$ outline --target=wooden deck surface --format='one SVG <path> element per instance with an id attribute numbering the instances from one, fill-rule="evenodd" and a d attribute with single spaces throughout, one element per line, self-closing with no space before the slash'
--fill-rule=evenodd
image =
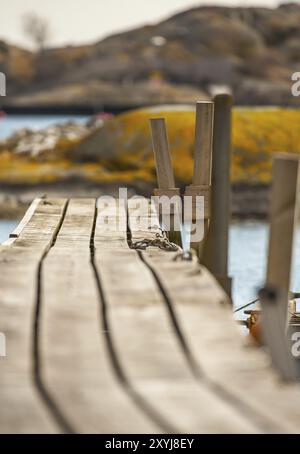
<path id="1" fill-rule="evenodd" d="M 7 355 L 0 358 L 0 433 L 267 433 L 300 432 L 300 396 L 297 385 L 282 384 L 270 367 L 268 358 L 262 350 L 249 346 L 233 320 L 231 307 L 224 293 L 210 274 L 194 260 L 189 261 L 174 260 L 176 253 L 153 247 L 138 251 L 132 247 L 142 239 L 156 239 L 157 227 L 139 230 L 137 218 L 149 216 L 148 207 L 137 210 L 133 201 L 118 210 L 117 216 L 122 228 L 117 231 L 107 231 L 103 223 L 103 211 L 95 199 L 40 199 L 34 202 L 24 220 L 8 242 L 0 247 L 0 332 L 6 335 Z M 112 211 L 110 215 L 113 221 L 117 214 Z"/>

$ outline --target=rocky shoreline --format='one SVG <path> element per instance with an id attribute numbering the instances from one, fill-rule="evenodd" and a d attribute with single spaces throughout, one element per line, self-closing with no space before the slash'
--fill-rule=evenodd
<path id="1" fill-rule="evenodd" d="M 28 185 L 6 185 L 1 188 L 0 199 L 0 219 L 18 219 L 22 216 L 33 199 L 36 197 L 46 196 L 51 197 L 98 197 L 102 194 L 109 194 L 117 197 L 119 187 L 125 187 L 125 184 L 120 182 L 118 185 L 96 185 L 86 182 L 70 182 L 56 184 Z M 244 184 L 240 185 L 233 185 L 231 193 L 231 215 L 233 219 L 241 220 L 246 219 L 260 219 L 264 220 L 268 217 L 269 205 L 269 185 L 264 185 L 256 186 Z M 144 185 L 131 183 L 128 188 L 128 195 L 138 194 L 150 197 L 153 190 L 153 185 Z"/>
<path id="2" fill-rule="evenodd" d="M 34 198 L 46 195 L 53 197 L 96 197 L 102 194 L 118 194 L 118 187 L 127 187 L 131 192 L 149 197 L 153 192 L 156 181 L 156 175 L 148 123 L 150 118 L 158 115 L 166 118 L 173 157 L 174 171 L 177 185 L 183 189 L 193 178 L 194 116 L 193 106 L 186 106 L 168 106 L 140 109 L 116 116 L 103 113 L 93 117 L 87 123 L 78 123 L 70 122 L 52 125 L 40 130 L 20 129 L 0 143 L 0 218 L 12 219 L 19 217 Z M 283 131 L 289 132 L 294 131 L 295 149 L 297 152 L 299 112 L 275 109 L 267 111 L 257 109 L 245 110 L 234 109 L 233 114 L 233 128 L 231 178 L 232 183 L 231 200 L 231 213 L 233 218 L 242 219 L 256 218 L 264 219 L 268 216 L 269 206 L 269 193 L 274 143 L 267 144 L 264 150 L 261 145 L 261 137 L 265 137 L 268 132 L 263 129 L 265 124 L 271 124 L 273 129 L 280 123 Z M 281 142 L 280 149 L 285 150 L 291 143 Z M 180 129 L 183 122 L 184 130 Z"/>

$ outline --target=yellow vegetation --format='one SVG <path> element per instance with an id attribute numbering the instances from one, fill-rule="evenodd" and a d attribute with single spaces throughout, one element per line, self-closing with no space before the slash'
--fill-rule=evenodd
<path id="1" fill-rule="evenodd" d="M 162 117 L 166 118 L 175 174 L 178 184 L 190 183 L 192 176 L 193 167 L 194 113 L 193 109 L 183 108 L 177 111 L 166 108 L 162 110 L 141 109 L 122 114 L 106 122 L 104 126 L 78 144 L 62 142 L 55 152 L 49 152 L 38 160 L 18 157 L 10 152 L 1 152 L 0 157 L 0 181 L 14 183 L 20 182 L 35 183 L 56 181 L 74 177 L 102 183 L 143 181 L 148 182 L 155 182 L 156 177 L 151 144 L 149 118 Z M 300 153 L 300 110 L 275 108 L 267 109 L 237 109 L 233 110 L 233 127 L 232 136 L 233 140 L 232 161 L 232 181 L 255 184 L 269 182 L 271 176 L 272 154 L 278 152 Z"/>

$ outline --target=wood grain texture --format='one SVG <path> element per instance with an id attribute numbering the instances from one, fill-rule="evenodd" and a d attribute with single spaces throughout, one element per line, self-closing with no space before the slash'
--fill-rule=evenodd
<path id="1" fill-rule="evenodd" d="M 221 94 L 214 97 L 214 117 L 213 140 L 212 163 L 212 178 L 211 201 L 211 216 L 207 236 L 204 244 L 201 262 L 217 279 L 229 296 L 231 295 L 231 281 L 228 275 L 228 255 L 230 204 L 230 178 L 231 156 L 231 119 L 232 97 L 226 94 Z"/>
<path id="2" fill-rule="evenodd" d="M 212 151 L 213 123 L 214 103 L 211 101 L 204 101 L 202 102 L 197 102 L 196 107 L 195 145 L 194 156 L 194 165 L 193 184 L 194 186 L 209 185 L 211 184 L 211 173 Z"/>
<path id="3" fill-rule="evenodd" d="M 62 200 L 39 201 L 33 214 L 11 246 L 0 246 L 0 331 L 5 334 L 7 346 L 7 356 L 0 359 L 0 433 L 51 433 L 59 431 L 46 408 L 42 402 L 33 384 L 33 354 L 32 349 L 34 316 L 36 299 L 37 277 L 39 263 L 44 253 L 50 247 L 62 217 L 66 201 Z"/>
<path id="4" fill-rule="evenodd" d="M 295 223 L 297 219 L 297 207 L 296 200 L 299 193 L 300 186 L 299 169 L 299 157 L 292 154 L 280 154 L 273 159 L 272 187 L 271 198 L 270 223 L 271 227 L 270 230 L 266 285 L 279 290 L 282 294 L 281 304 L 282 314 L 285 323 L 287 318 L 288 292 L 290 288 L 290 275 L 292 258 Z"/>
<path id="5" fill-rule="evenodd" d="M 166 189 L 175 188 L 175 183 L 171 157 L 169 149 L 169 145 L 166 126 L 165 119 L 163 118 L 156 118 L 150 120 L 152 139 L 153 148 L 155 159 L 157 176 L 158 184 L 160 189 Z"/>
<path id="6" fill-rule="evenodd" d="M 278 370 L 283 380 L 293 380 L 295 376 L 292 356 L 289 350 L 289 344 L 285 334 L 289 318 L 288 314 L 290 279 L 292 260 L 294 232 L 297 218 L 297 195 L 300 189 L 299 166 L 299 157 L 289 154 L 281 154 L 273 159 L 273 173 L 272 178 L 270 231 L 266 281 L 266 286 L 269 290 L 262 299 L 262 323 L 264 342 L 268 347 L 274 367 Z M 269 297 L 270 292 L 274 294 L 273 298 Z"/>
<path id="7" fill-rule="evenodd" d="M 144 401 L 144 405 L 151 406 L 160 421 L 166 421 L 174 431 L 184 433 L 206 433 L 254 432 L 256 428 L 229 405 L 196 380 L 187 363 L 173 326 L 162 294 L 150 270 L 143 262 L 135 250 L 129 249 L 125 232 L 115 234 L 119 241 L 122 236 L 122 246 L 117 248 L 105 239 L 104 229 L 99 210 L 95 234 L 96 262 L 105 295 L 109 328 L 120 363 L 128 378 Z M 133 236 L 134 241 L 141 239 L 141 235 L 150 237 L 156 234 L 147 228 L 146 233 L 137 229 Z M 129 206 L 130 224 L 138 229 L 131 206 Z M 136 212 L 137 217 L 147 218 L 149 214 Z M 123 219 L 127 213 L 121 211 L 118 215 Z"/>
<path id="8" fill-rule="evenodd" d="M 153 246 L 139 252 L 128 246 L 143 239 L 155 239 L 159 229 L 155 208 L 146 203 L 135 207 L 136 202 L 128 203 L 129 229 L 127 225 L 126 206 L 121 204 L 116 212 L 114 204 L 106 207 L 99 202 L 97 219 L 94 199 L 71 199 L 65 212 L 66 200 L 40 200 L 32 216 L 11 246 L 0 246 L 0 332 L 6 333 L 8 356 L 0 359 L 0 433 L 50 433 L 65 432 L 66 425 L 75 433 L 148 433 L 171 432 L 194 433 L 242 433 L 299 432 L 300 410 L 298 388 L 294 385 L 282 384 L 272 370 L 267 356 L 261 351 L 246 344 L 234 322 L 226 294 L 206 269 L 198 264 L 197 260 L 181 261 L 176 252 L 167 252 Z M 37 352 L 33 348 L 33 332 L 37 332 Z M 141 220 L 148 221 L 151 213 L 151 224 L 140 224 Z M 37 315 L 38 325 L 33 326 Z"/>
<path id="9" fill-rule="evenodd" d="M 41 199 L 37 198 L 32 201 L 24 216 L 18 225 L 14 230 L 9 236 L 11 238 L 17 238 L 28 223 L 35 212 L 37 207 L 40 203 Z"/>
<path id="10" fill-rule="evenodd" d="M 55 244 L 43 263 L 43 280 L 41 304 L 41 354 L 43 365 L 42 377 L 45 385 L 74 432 L 79 433 L 143 433 L 159 431 L 159 427 L 151 423 L 119 385 L 114 373 L 106 346 L 101 317 L 99 297 L 90 259 L 90 243 L 94 221 L 95 199 L 72 199 L 69 204 L 64 221 Z"/>
<path id="11" fill-rule="evenodd" d="M 265 432 L 299 432 L 300 410 L 299 401 L 300 397 L 299 390 L 296 385 L 282 384 L 279 378 L 271 368 L 268 356 L 257 348 L 249 345 L 242 337 L 233 319 L 232 313 L 225 294 L 207 270 L 199 265 L 196 259 L 190 262 L 173 260 L 176 253 L 170 253 L 166 254 L 156 248 L 148 248 L 143 254 L 146 260 L 155 271 L 170 299 L 191 353 L 196 363 L 203 372 L 204 382 L 219 395 L 229 402 L 246 417 L 259 427 Z"/>

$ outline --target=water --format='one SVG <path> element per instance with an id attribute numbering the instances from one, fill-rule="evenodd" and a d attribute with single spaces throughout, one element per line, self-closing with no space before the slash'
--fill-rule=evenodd
<path id="1" fill-rule="evenodd" d="M 6 240 L 8 239 L 10 233 L 14 230 L 18 223 L 18 221 L 6 220 L 0 220 L 0 244 Z"/>
<path id="2" fill-rule="evenodd" d="M 0 140 L 4 139 L 14 132 L 22 128 L 28 128 L 36 130 L 44 128 L 54 124 L 67 122 L 70 121 L 78 122 L 82 122 L 86 121 L 89 117 L 85 116 L 73 115 L 47 115 L 43 116 L 39 115 L 8 115 L 3 118 L 0 118 Z"/>
<path id="3" fill-rule="evenodd" d="M 256 298 L 258 288 L 264 284 L 266 268 L 266 263 L 268 243 L 268 224 L 263 222 L 256 222 L 246 221 L 248 222 L 235 223 L 231 225 L 229 241 L 229 273 L 233 278 L 233 292 L 234 306 L 238 307 L 248 303 Z"/>
<path id="4" fill-rule="evenodd" d="M 269 227 L 267 223 L 263 222 L 240 222 L 232 225 L 230 229 L 229 268 L 229 272 L 233 279 L 233 294 L 234 306 L 237 307 L 247 303 L 256 298 L 258 288 L 264 284 L 266 270 L 268 243 Z M 298 227 L 296 234 L 293 255 L 293 262 L 290 291 L 300 291 L 300 227 Z"/>

